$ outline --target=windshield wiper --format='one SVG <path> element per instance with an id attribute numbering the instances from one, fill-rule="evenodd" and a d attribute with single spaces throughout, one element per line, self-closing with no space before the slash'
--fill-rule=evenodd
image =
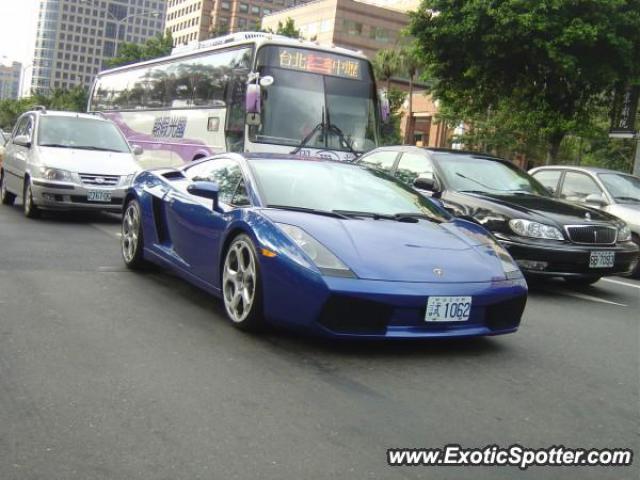
<path id="1" fill-rule="evenodd" d="M 421 219 L 428 220 L 435 223 L 443 223 L 445 220 L 434 215 L 430 215 L 426 213 L 410 212 L 397 213 L 393 216 L 399 221 L 405 221 L 408 219 Z"/>
<path id="2" fill-rule="evenodd" d="M 337 126 L 332 124 L 330 118 L 330 113 L 328 108 L 326 114 L 327 120 L 327 124 L 329 133 L 333 133 L 338 136 L 339 142 L 348 148 L 351 153 L 353 153 L 356 158 L 358 157 L 358 153 L 354 150 L 352 144 L 347 139 L 343 131 Z"/>
<path id="3" fill-rule="evenodd" d="M 331 211 L 321 210 L 310 208 L 293 206 L 283 205 L 278 205 L 268 204 L 267 207 L 276 209 L 307 213 L 326 216 L 343 219 L 349 219 L 349 217 L 337 211 Z"/>
<path id="4" fill-rule="evenodd" d="M 103 151 L 119 153 L 125 153 L 121 151 L 116 149 L 111 149 L 102 147 L 88 146 L 74 146 L 71 148 L 86 150 Z"/>
<path id="5" fill-rule="evenodd" d="M 393 214 L 385 214 L 373 212 L 341 210 L 334 210 L 332 211 L 349 217 L 362 217 L 371 218 L 375 220 L 386 220 L 397 221 L 407 223 L 416 223 L 421 219 L 423 219 L 438 223 L 442 223 L 443 220 L 425 213 L 417 212 L 405 212 Z"/>
<path id="6" fill-rule="evenodd" d="M 508 190 L 496 189 L 498 188 L 493 188 L 481 182 L 467 176 L 456 171 L 456 175 L 464 179 L 469 180 L 489 190 L 498 191 L 503 192 Z M 470 191 L 472 190 L 468 190 L 466 191 Z"/>
<path id="7" fill-rule="evenodd" d="M 614 198 L 617 200 L 627 201 L 631 201 L 640 202 L 640 198 L 625 196 L 615 196 Z"/>
<path id="8" fill-rule="evenodd" d="M 62 148 L 70 148 L 68 149 L 75 148 L 75 147 L 70 145 L 58 144 L 51 143 L 47 144 L 39 144 L 39 146 L 43 147 Z"/>
<path id="9" fill-rule="evenodd" d="M 325 133 L 325 107 L 323 107 L 322 112 L 322 117 L 321 122 L 314 127 L 310 133 L 306 135 L 298 146 L 292 151 L 289 153 L 294 155 L 298 153 L 303 148 L 304 148 L 317 132 Z"/>

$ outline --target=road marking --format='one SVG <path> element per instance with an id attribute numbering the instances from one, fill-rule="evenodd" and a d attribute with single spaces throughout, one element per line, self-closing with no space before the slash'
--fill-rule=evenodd
<path id="1" fill-rule="evenodd" d="M 620 303 L 607 300 L 597 297 L 577 292 L 561 291 L 562 294 L 568 296 L 599 303 L 609 304 L 618 306 L 627 307 L 627 305 Z"/>
<path id="2" fill-rule="evenodd" d="M 617 280 L 609 279 L 601 279 L 601 281 L 622 285 L 633 288 L 637 288 L 640 289 L 640 285 L 634 284 L 629 283 Z"/>
<path id="3" fill-rule="evenodd" d="M 106 234 L 112 237 L 119 238 L 121 237 L 121 233 L 118 231 L 114 231 L 109 229 L 104 226 L 99 224 L 91 223 L 89 225 Z"/>

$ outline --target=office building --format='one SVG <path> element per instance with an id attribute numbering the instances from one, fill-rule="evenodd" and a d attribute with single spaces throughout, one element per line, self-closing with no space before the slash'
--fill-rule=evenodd
<path id="1" fill-rule="evenodd" d="M 37 34 L 33 65 L 32 90 L 45 93 L 57 88 L 68 89 L 78 86 L 89 87 L 97 73 L 102 69 L 104 60 L 117 55 L 118 47 L 122 42 L 143 43 L 148 39 L 164 31 L 166 0 L 40 0 Z"/>
<path id="2" fill-rule="evenodd" d="M 284 9 L 289 8 L 302 2 L 297 0 L 169 0 L 166 15 L 166 28 L 172 33 L 175 45 L 187 44 L 193 41 L 200 41 L 220 35 L 242 31 L 254 31 L 259 29 L 262 17 Z"/>
<path id="3" fill-rule="evenodd" d="M 0 100 L 9 99 L 15 99 L 19 97 L 20 84 L 22 68 L 22 64 L 18 62 L 12 62 L 5 58 L 0 58 Z"/>

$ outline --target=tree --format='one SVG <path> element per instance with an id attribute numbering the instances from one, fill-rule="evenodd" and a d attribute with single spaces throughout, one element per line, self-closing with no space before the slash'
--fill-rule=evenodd
<path id="1" fill-rule="evenodd" d="M 376 78 L 386 82 L 386 89 L 388 93 L 391 88 L 390 84 L 391 82 L 391 78 L 399 73 L 401 65 L 400 57 L 397 50 L 389 49 L 382 49 L 377 52 L 373 60 L 373 64 L 375 72 Z"/>
<path id="2" fill-rule="evenodd" d="M 144 44 L 139 44 L 124 42 L 119 45 L 118 50 L 118 56 L 107 60 L 104 63 L 105 67 L 112 68 L 170 55 L 173 48 L 173 40 L 171 32 L 168 29 L 165 34 L 160 34 L 147 40 Z"/>
<path id="3" fill-rule="evenodd" d="M 294 20 L 292 18 L 288 17 L 283 25 L 279 20 L 277 29 L 275 34 L 286 36 L 292 38 L 297 39 L 301 37 L 301 33 L 299 29 L 296 29 Z"/>
<path id="4" fill-rule="evenodd" d="M 593 114 L 609 101 L 609 94 L 618 81 L 640 81 L 640 0 L 492 0 L 423 0 L 421 7 L 412 16 L 410 31 L 419 41 L 419 55 L 428 67 L 428 73 L 437 80 L 432 91 L 448 110 L 461 118 L 490 116 L 497 112 L 512 112 L 510 124 L 521 131 L 533 131 L 545 141 L 547 162 L 556 161 L 563 139 L 571 132 L 580 134 L 586 125 L 593 124 Z"/>
<path id="5" fill-rule="evenodd" d="M 402 139 L 400 131 L 400 127 L 402 112 L 402 107 L 406 98 L 406 93 L 396 88 L 392 87 L 387 91 L 387 96 L 389 103 L 391 116 L 387 124 L 382 126 L 381 145 L 396 145 L 402 143 Z"/>
<path id="6" fill-rule="evenodd" d="M 421 65 L 420 57 L 416 45 L 412 43 L 402 48 L 399 54 L 399 61 L 402 72 L 409 78 L 408 108 L 407 121 L 405 127 L 405 133 L 404 144 L 413 144 L 413 133 L 414 129 L 413 122 L 413 104 L 414 82 L 416 76 Z"/>

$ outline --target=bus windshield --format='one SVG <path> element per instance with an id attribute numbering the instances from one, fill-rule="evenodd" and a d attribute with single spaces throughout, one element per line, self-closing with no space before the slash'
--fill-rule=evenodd
<path id="1" fill-rule="evenodd" d="M 354 151 L 364 152 L 376 147 L 377 138 L 374 82 L 371 78 L 367 63 L 363 60 L 321 52 L 294 48 L 270 47 L 261 50 L 258 70 L 261 76 L 271 76 L 274 80 L 272 84 L 263 87 L 263 109 L 261 125 L 250 129 L 251 142 L 298 146 L 307 138 L 305 147 L 335 150 L 350 150 L 341 139 L 340 133 Z"/>

